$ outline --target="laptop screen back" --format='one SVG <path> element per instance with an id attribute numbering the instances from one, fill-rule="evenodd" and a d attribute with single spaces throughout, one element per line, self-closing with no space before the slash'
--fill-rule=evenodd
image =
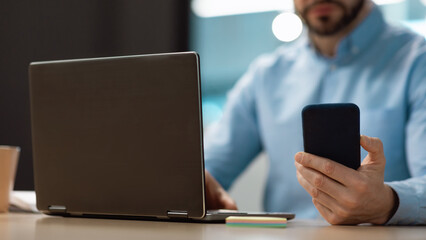
<path id="1" fill-rule="evenodd" d="M 38 208 L 47 213 L 58 211 L 75 214 L 92 214 L 154 216 L 158 217 L 167 216 L 168 212 L 186 212 L 190 218 L 203 217 L 205 213 L 201 105 L 199 69 L 199 59 L 196 53 L 185 53 L 163 54 L 31 63 L 30 68 L 30 89 L 35 181 Z"/>

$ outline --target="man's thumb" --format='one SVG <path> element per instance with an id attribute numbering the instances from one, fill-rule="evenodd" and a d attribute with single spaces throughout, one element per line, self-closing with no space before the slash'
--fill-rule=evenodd
<path id="1" fill-rule="evenodd" d="M 364 136 L 366 135 L 361 135 L 360 145 L 368 152 L 371 159 L 369 160 L 374 161 L 380 161 L 385 159 L 384 156 L 383 144 L 381 140 L 379 138 Z"/>

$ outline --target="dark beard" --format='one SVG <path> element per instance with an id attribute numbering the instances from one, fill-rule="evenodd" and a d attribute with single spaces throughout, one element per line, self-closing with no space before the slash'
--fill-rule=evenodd
<path id="1" fill-rule="evenodd" d="M 328 36 L 333 35 L 337 33 L 349 25 L 358 15 L 362 8 L 364 4 L 365 0 L 360 0 L 352 9 L 348 9 L 340 2 L 332 0 L 325 0 L 317 2 L 312 4 L 307 7 L 299 14 L 302 18 L 306 24 L 310 32 L 322 36 Z M 322 17 L 318 19 L 323 23 L 323 27 L 316 27 L 311 24 L 307 19 L 307 14 L 310 9 L 321 3 L 332 3 L 336 5 L 341 8 L 344 12 L 343 17 L 339 21 L 335 23 L 330 23 L 331 19 L 328 17 Z"/>

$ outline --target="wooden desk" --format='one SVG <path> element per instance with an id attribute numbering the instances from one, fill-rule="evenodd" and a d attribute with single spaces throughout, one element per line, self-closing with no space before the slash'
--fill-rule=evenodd
<path id="1" fill-rule="evenodd" d="M 350 226 L 331 226 L 324 221 L 304 220 L 295 219 L 289 222 L 287 228 L 275 229 L 262 228 L 228 227 L 224 224 L 210 224 L 163 222 L 149 221 L 125 220 L 95 219 L 52 217 L 39 214 L 22 214 L 11 213 L 7 214 L 0 214 L 0 240 L 7 240 L 14 239 L 62 240 L 100 239 L 104 240 L 113 239 L 125 240 L 140 239 L 170 239 L 175 240 L 210 239 L 214 240 L 239 239 L 313 239 L 336 240 L 397 239 L 409 240 L 414 239 L 426 239 L 426 227 Z"/>

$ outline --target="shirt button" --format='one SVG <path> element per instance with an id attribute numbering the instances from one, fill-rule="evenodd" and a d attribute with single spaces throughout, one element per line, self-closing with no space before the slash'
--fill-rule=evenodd
<path id="1" fill-rule="evenodd" d="M 354 55 L 359 53 L 359 49 L 356 47 L 352 47 L 351 52 L 353 53 L 351 54 L 355 54 Z"/>
<path id="2" fill-rule="evenodd" d="M 330 66 L 330 70 L 333 71 L 336 69 L 336 65 L 335 64 L 331 64 Z"/>

